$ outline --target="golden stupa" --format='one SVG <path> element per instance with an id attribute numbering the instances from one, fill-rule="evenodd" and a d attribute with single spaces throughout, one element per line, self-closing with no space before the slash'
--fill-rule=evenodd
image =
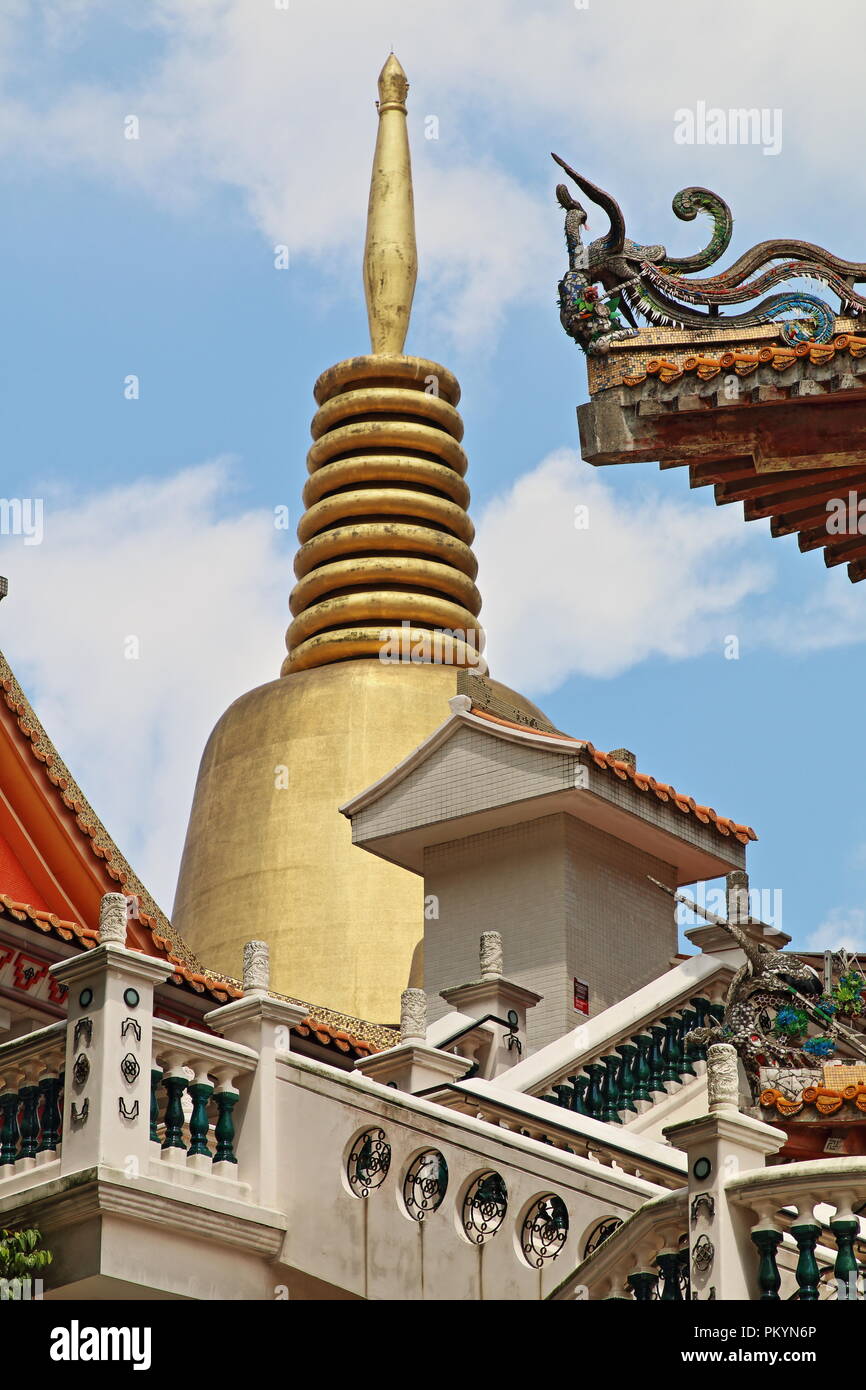
<path id="1" fill-rule="evenodd" d="M 340 362 L 319 376 L 297 556 L 285 661 L 279 678 L 242 696 L 222 715 L 205 748 L 194 794 L 172 920 L 209 968 L 237 974 L 243 942 L 254 936 L 270 941 L 273 988 L 368 1020 L 395 1020 L 404 987 L 422 983 L 422 881 L 352 846 L 350 826 L 337 807 L 389 770 L 448 717 L 447 699 L 461 691 L 505 714 L 546 722 L 534 705 L 485 677 L 473 541 L 457 380 L 439 363 L 403 354 L 417 272 L 413 195 L 406 117 L 407 77 L 393 53 L 379 75 L 378 129 L 369 200 L 363 271 L 372 353 Z"/>

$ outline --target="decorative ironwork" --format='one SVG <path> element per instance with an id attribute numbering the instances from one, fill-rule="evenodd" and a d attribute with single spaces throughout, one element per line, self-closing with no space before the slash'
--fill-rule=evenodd
<path id="1" fill-rule="evenodd" d="M 697 1194 L 693 1198 L 691 1204 L 691 1223 L 695 1224 L 703 1207 L 706 1211 L 708 1221 L 712 1220 L 715 1212 L 715 1204 L 713 1196 L 705 1191 Z"/>
<path id="2" fill-rule="evenodd" d="M 521 1243 L 524 1255 L 530 1265 L 539 1269 L 545 1262 L 556 1259 L 566 1241 L 569 1229 L 569 1220 L 567 1208 L 563 1200 L 555 1194 L 548 1194 L 535 1202 L 528 1211 L 522 1226 Z"/>
<path id="3" fill-rule="evenodd" d="M 350 1186 L 354 1194 L 365 1199 L 371 1191 L 381 1186 L 388 1174 L 391 1160 L 391 1148 L 382 1130 L 374 1129 L 363 1132 L 357 1139 L 351 1149 L 347 1164 L 347 1175 Z"/>
<path id="4" fill-rule="evenodd" d="M 437 1210 L 445 1196 L 448 1183 L 448 1170 L 445 1158 L 438 1150 L 426 1150 L 415 1158 L 407 1171 L 403 1187 L 403 1197 L 407 1212 L 415 1219 L 420 1221 Z"/>
<path id="5" fill-rule="evenodd" d="M 92 1046 L 93 1023 L 91 1018 L 87 1017 L 82 1017 L 77 1020 L 74 1026 L 74 1050 L 78 1049 L 80 1038 L 84 1037 L 85 1046 Z"/>
<path id="6" fill-rule="evenodd" d="M 131 1085 L 137 1080 L 140 1073 L 140 1065 L 135 1056 L 131 1053 L 127 1053 L 122 1060 L 120 1064 L 120 1069 L 125 1081 Z"/>
<path id="7" fill-rule="evenodd" d="M 706 1234 L 701 1234 L 695 1243 L 692 1254 L 692 1262 L 696 1271 L 700 1273 L 706 1273 L 712 1265 L 715 1253 L 714 1246 Z"/>
<path id="8" fill-rule="evenodd" d="M 583 1254 L 584 1259 L 595 1250 L 617 1230 L 623 1223 L 620 1217 L 611 1216 L 604 1218 L 591 1230 L 584 1245 Z"/>
<path id="9" fill-rule="evenodd" d="M 123 998 L 128 1007 L 132 1008 L 136 1008 L 140 1001 L 140 996 L 137 990 L 129 987 L 124 993 Z"/>
<path id="10" fill-rule="evenodd" d="M 75 1102 L 71 1102 L 71 1118 L 72 1122 L 82 1124 L 86 1123 L 89 1113 L 89 1098 L 85 1098 L 80 1110 Z"/>
<path id="11" fill-rule="evenodd" d="M 73 1068 L 73 1077 L 76 1084 L 82 1087 L 86 1082 L 90 1073 L 90 1064 L 86 1055 L 82 1051 L 76 1059 Z"/>
<path id="12" fill-rule="evenodd" d="M 121 1118 L 128 1120 L 134 1120 L 138 1118 L 139 1114 L 139 1103 L 138 1099 L 133 1101 L 131 1108 L 127 1109 L 124 1098 L 120 1096 L 119 1101 L 119 1111 Z"/>
<path id="13" fill-rule="evenodd" d="M 508 1203 L 506 1183 L 499 1173 L 491 1171 L 482 1174 L 471 1183 L 464 1199 L 462 1213 L 464 1230 L 473 1243 L 482 1244 L 499 1230 L 506 1216 Z"/>
<path id="14" fill-rule="evenodd" d="M 142 1033 L 141 1026 L 136 1019 L 129 1017 L 122 1021 L 121 1032 L 121 1041 L 124 1040 L 128 1031 L 132 1032 L 137 1042 L 141 1043 Z"/>

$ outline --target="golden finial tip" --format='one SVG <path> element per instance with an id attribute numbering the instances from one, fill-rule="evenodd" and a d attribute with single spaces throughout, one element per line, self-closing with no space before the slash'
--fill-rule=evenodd
<path id="1" fill-rule="evenodd" d="M 411 163 L 408 138 L 405 100 L 409 85 L 402 67 L 392 51 L 379 74 L 378 128 L 370 190 L 364 260 L 364 281 L 372 350 L 377 355 L 398 355 L 402 353 L 408 327 L 417 271 Z"/>
<path id="2" fill-rule="evenodd" d="M 378 79 L 379 104 L 395 104 L 399 106 L 404 106 L 409 88 L 409 84 L 405 72 L 392 50 L 383 66 Z"/>

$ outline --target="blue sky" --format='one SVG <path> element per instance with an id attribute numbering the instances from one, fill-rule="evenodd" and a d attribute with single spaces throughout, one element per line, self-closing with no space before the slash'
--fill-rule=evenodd
<path id="1" fill-rule="evenodd" d="M 407 350 L 443 361 L 459 375 L 493 673 L 537 699 L 559 726 L 604 747 L 631 746 L 643 769 L 759 830 L 749 861 L 754 885 L 783 892 L 783 927 L 801 944 L 865 943 L 866 823 L 856 731 L 862 714 L 866 588 L 742 518 L 740 506 L 720 509 L 678 469 L 591 469 L 577 458 L 576 405 L 586 398 L 584 360 L 560 330 L 554 298 L 565 260 L 551 148 L 616 194 L 633 238 L 686 251 L 704 243 L 705 228 L 675 222 L 669 204 L 676 189 L 700 182 L 726 195 L 737 219 L 731 257 L 767 236 L 803 236 L 850 258 L 866 257 L 855 98 L 815 98 L 812 4 L 788 3 L 784 21 L 733 0 L 711 44 L 698 20 L 709 5 L 553 2 L 526 7 L 508 0 L 426 7 L 263 0 L 11 3 L 0 18 L 0 237 L 4 330 L 0 372 L 4 497 L 45 497 L 47 534 L 39 548 L 0 536 L 0 568 L 13 587 L 0 612 L 0 641 L 88 795 L 168 908 L 198 759 L 209 728 L 232 697 L 279 672 L 295 538 L 273 530 L 273 507 L 287 502 L 297 520 L 315 375 L 368 343 L 359 270 L 379 68 L 392 43 L 410 77 L 410 126 L 416 182 L 420 280 Z M 676 145 L 673 112 L 699 102 L 782 110 L 783 149 Z M 833 0 L 835 31 L 865 37 L 862 8 Z M 569 519 L 576 503 L 591 505 L 591 530 L 578 534 Z M 142 660 L 124 661 L 123 641 L 141 635 Z M 275 244 L 290 246 L 290 270 L 274 270 Z M 139 115 L 140 141 L 122 139 L 127 114 Z M 140 399 L 124 400 L 123 379 L 139 375 Z M 740 660 L 724 659 L 724 639 L 738 636 Z M 439 117 L 439 140 L 423 137 L 428 114 Z"/>

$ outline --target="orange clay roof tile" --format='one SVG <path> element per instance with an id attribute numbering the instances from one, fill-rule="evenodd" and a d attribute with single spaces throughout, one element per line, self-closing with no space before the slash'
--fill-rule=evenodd
<path id="1" fill-rule="evenodd" d="M 641 792 L 651 791 L 662 802 L 671 802 L 684 814 L 694 814 L 703 824 L 711 824 L 717 832 L 726 837 L 735 836 L 743 845 L 758 839 L 755 831 L 749 826 L 718 815 L 712 808 L 698 804 L 693 798 L 678 792 L 672 787 L 636 770 L 629 764 L 597 749 L 590 742 L 557 732 L 549 733 L 493 715 L 480 708 L 473 707 L 470 713 L 490 723 L 516 729 L 530 737 L 555 738 L 575 745 L 589 755 L 599 769 L 611 771 L 621 780 L 628 780 Z"/>
<path id="2" fill-rule="evenodd" d="M 75 942 L 86 950 L 94 949 L 99 943 L 98 932 L 73 921 L 60 920 L 55 914 L 18 901 L 0 892 L 0 916 L 19 923 L 28 923 L 47 935 L 53 935 L 67 942 Z M 353 1033 L 311 1015 L 293 1029 L 302 1037 L 313 1035 L 321 1045 L 334 1048 L 344 1054 L 352 1053 L 359 1057 L 370 1055 L 397 1041 L 397 1033 L 380 1025 L 366 1025 L 363 1020 L 357 1020 L 358 1027 L 367 1027 L 378 1035 L 376 1041 L 360 1038 Z M 200 994 L 207 993 L 220 1003 L 243 997 L 243 990 L 235 983 L 190 970 L 178 962 L 169 982 L 181 987 L 187 987 Z"/>
<path id="3" fill-rule="evenodd" d="M 858 358 L 866 354 L 866 336 L 842 333 L 838 335 L 829 343 L 808 342 L 789 348 L 781 344 L 773 344 L 751 351 L 733 349 L 714 357 L 703 355 L 688 355 L 680 362 L 673 362 L 663 358 L 649 359 L 643 371 L 623 376 L 624 385 L 634 386 L 642 384 L 648 376 L 657 376 L 666 385 L 686 375 L 694 373 L 700 380 L 710 380 L 721 372 L 733 369 L 738 376 L 746 376 L 768 362 L 774 371 L 784 371 L 798 358 L 808 357 L 811 363 L 818 365 L 831 361 L 838 352 L 847 351 L 853 357 Z"/>

